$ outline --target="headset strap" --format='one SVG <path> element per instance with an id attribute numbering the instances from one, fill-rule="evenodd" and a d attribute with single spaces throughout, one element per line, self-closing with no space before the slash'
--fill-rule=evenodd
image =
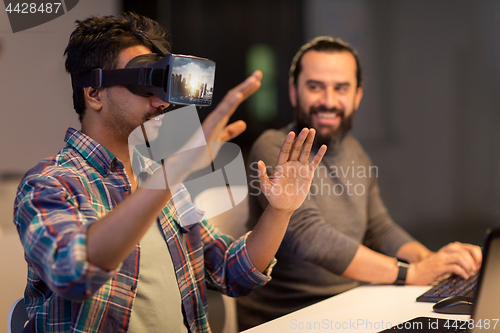
<path id="1" fill-rule="evenodd" d="M 98 88 L 116 85 L 138 85 L 163 86 L 163 82 L 164 70 L 151 68 L 142 67 L 140 68 L 130 68 L 122 69 L 104 70 L 97 68 L 85 73 L 72 75 L 71 78 L 73 87 L 87 87 Z"/>

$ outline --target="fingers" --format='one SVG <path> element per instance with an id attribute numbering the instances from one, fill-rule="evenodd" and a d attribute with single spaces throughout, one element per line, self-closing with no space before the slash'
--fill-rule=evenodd
<path id="1" fill-rule="evenodd" d="M 467 259 L 462 253 L 456 252 L 450 253 L 440 253 L 436 254 L 441 258 L 441 263 L 448 271 L 446 272 L 457 274 L 467 279 L 468 278 L 476 273 L 476 267 L 470 256 Z"/>
<path id="2" fill-rule="evenodd" d="M 237 86 L 236 88 L 240 88 L 240 91 L 243 95 L 244 100 L 251 96 L 252 95 L 260 88 L 262 77 L 262 72 L 259 70 L 255 70 L 250 77 L 246 79 L 243 83 Z"/>
<path id="3" fill-rule="evenodd" d="M 299 162 L 303 163 L 307 163 L 312 146 L 314 141 L 315 133 L 316 133 L 315 129 L 310 129 L 304 144 L 301 151 L 299 158 L 298 157 Z"/>
<path id="4" fill-rule="evenodd" d="M 290 150 L 291 150 L 295 135 L 294 132 L 289 132 L 285 139 L 285 140 L 281 148 L 278 158 L 277 165 L 281 165 L 287 162 L 289 158 Z"/>
<path id="5" fill-rule="evenodd" d="M 307 163 L 313 144 L 316 131 L 312 129 L 303 128 L 295 141 L 293 139 L 295 135 L 293 132 L 288 133 L 282 146 L 278 160 L 278 165 L 284 163 L 288 161 L 293 161 L 297 160 L 302 163 Z"/>
<path id="6" fill-rule="evenodd" d="M 457 263 L 455 258 L 451 255 L 440 253 L 436 253 L 421 261 L 411 264 L 408 272 L 408 276 L 407 280 L 408 284 L 422 285 L 426 285 L 431 283 L 443 275 L 452 273 L 460 276 L 466 280 L 470 275 Z"/>
<path id="7" fill-rule="evenodd" d="M 265 164 L 263 161 L 259 160 L 258 163 L 258 175 L 260 183 L 261 189 L 264 193 L 268 193 L 268 189 L 271 185 L 271 181 L 267 175 Z"/>
<path id="8" fill-rule="evenodd" d="M 246 99 L 254 93 L 260 88 L 262 76 L 262 72 L 257 70 L 244 81 L 227 93 L 223 99 L 204 121 L 203 126 L 206 139 L 211 142 L 220 140 L 221 131 L 224 131 L 225 127 L 231 116 L 239 105 Z"/>
<path id="9" fill-rule="evenodd" d="M 476 273 L 478 268 L 477 262 L 481 263 L 482 257 L 481 252 L 479 247 L 473 245 L 456 242 L 447 245 L 440 249 L 437 253 L 433 253 L 422 260 L 411 264 L 408 273 L 408 284 L 426 285 L 431 283 L 443 275 L 452 273 L 467 279 Z"/>
<path id="10" fill-rule="evenodd" d="M 465 279 L 467 279 L 476 273 L 475 265 L 471 265 L 458 251 L 441 251 L 440 251 L 415 264 L 418 269 L 417 270 L 414 277 L 417 284 L 426 284 L 430 283 L 440 276 L 447 273 L 452 273 L 460 276 Z"/>
<path id="11" fill-rule="evenodd" d="M 479 270 L 480 266 L 481 268 L 482 258 L 482 252 L 480 247 L 475 245 L 469 244 L 462 244 L 467 251 L 469 251 L 470 254 L 474 260 L 476 265 L 476 269 Z"/>
<path id="12" fill-rule="evenodd" d="M 292 161 L 297 160 L 302 150 L 304 141 L 305 141 L 309 134 L 310 130 L 306 128 L 303 128 L 299 134 L 297 138 L 293 143 L 291 149 L 291 153 L 288 159 L 290 161 Z"/>
<path id="13" fill-rule="evenodd" d="M 447 245 L 441 249 L 440 249 L 438 253 L 445 253 L 452 256 L 455 260 L 457 264 L 461 266 L 469 275 L 474 275 L 477 271 L 481 264 L 482 256 L 480 248 L 476 246 L 470 244 L 466 244 L 455 242 Z"/>
<path id="14" fill-rule="evenodd" d="M 250 76 L 244 81 L 234 88 L 229 90 L 217 108 L 211 113 L 218 116 L 217 119 L 224 117 L 229 118 L 237 107 L 245 100 L 253 94 L 260 88 L 262 76 L 262 72 L 257 70 Z"/>
<path id="15" fill-rule="evenodd" d="M 313 159 L 309 165 L 310 169 L 314 172 L 320 163 L 323 157 L 327 150 L 327 146 L 326 145 L 322 145 Z"/>
<path id="16" fill-rule="evenodd" d="M 237 121 L 232 123 L 226 126 L 220 136 L 220 141 L 225 142 L 229 141 L 236 137 L 246 130 L 247 126 L 245 122 L 243 120 L 239 120 Z"/>
<path id="17" fill-rule="evenodd" d="M 465 256 L 461 253 L 453 253 L 448 255 L 448 265 L 454 269 L 452 272 L 459 275 L 466 279 L 475 274 L 477 270 L 474 262 L 472 261 L 470 256 Z"/>
<path id="18" fill-rule="evenodd" d="M 446 273 L 452 273 L 460 276 L 465 279 L 468 279 L 471 275 L 468 274 L 460 265 L 454 264 L 449 264 L 443 267 Z"/>

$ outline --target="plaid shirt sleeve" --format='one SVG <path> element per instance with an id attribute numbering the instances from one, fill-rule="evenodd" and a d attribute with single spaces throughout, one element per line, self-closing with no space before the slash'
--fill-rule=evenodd
<path id="1" fill-rule="evenodd" d="M 14 217 L 25 251 L 25 256 L 28 263 L 49 287 L 52 291 L 68 300 L 81 301 L 88 299 L 104 284 L 112 277 L 115 271 L 107 272 L 87 262 L 86 235 L 86 229 L 92 222 L 89 217 L 82 214 L 81 210 L 87 208 L 85 204 L 71 188 L 82 186 L 74 175 L 65 175 L 62 171 L 52 173 L 47 169 L 39 174 L 33 174 L 24 180 L 20 186 L 16 200 Z"/>
<path id="2" fill-rule="evenodd" d="M 247 238 L 250 232 L 235 241 L 230 237 L 222 234 L 204 220 L 200 223 L 201 237 L 204 244 L 205 268 L 206 266 L 205 278 L 208 285 L 216 289 L 229 296 L 236 297 L 248 294 L 253 290 L 262 286 L 271 280 L 270 274 L 276 262 L 276 258 L 272 261 L 263 274 L 255 268 L 248 254 L 246 244 Z"/>

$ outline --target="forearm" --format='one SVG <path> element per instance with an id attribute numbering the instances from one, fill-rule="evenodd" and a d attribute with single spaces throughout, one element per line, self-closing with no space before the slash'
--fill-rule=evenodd
<path id="1" fill-rule="evenodd" d="M 123 260 L 130 254 L 134 247 L 141 239 L 171 197 L 170 190 L 154 190 L 139 188 L 136 192 L 122 202 L 112 211 L 100 220 L 92 224 L 87 230 L 87 253 L 89 262 L 105 270 L 111 270 L 116 269 Z"/>
<path id="2" fill-rule="evenodd" d="M 386 284 L 391 284 L 395 282 L 397 278 L 398 272 L 397 262 L 396 262 L 395 258 L 387 256 L 371 250 L 363 245 L 360 245 L 354 257 L 349 265 L 342 275 L 342 276 L 361 281 L 368 282 Z"/>
<path id="3" fill-rule="evenodd" d="M 107 270 L 116 269 L 119 265 L 131 252 L 135 246 L 145 234 L 160 212 L 166 205 L 181 182 L 188 176 L 191 171 L 182 161 L 183 154 L 173 156 L 166 161 L 163 167 L 159 169 L 131 195 L 104 217 L 90 226 L 87 231 L 87 247 L 88 261 L 102 269 Z"/>
<path id="4" fill-rule="evenodd" d="M 247 248 L 248 254 L 254 266 L 262 273 L 269 265 L 273 259 L 280 245 L 285 233 L 291 216 L 294 211 L 285 211 L 276 209 L 269 205 L 268 205 L 258 223 L 248 237 L 247 242 Z"/>
<path id="5" fill-rule="evenodd" d="M 419 262 L 425 259 L 430 256 L 433 252 L 426 247 L 422 244 L 416 241 L 412 241 L 407 243 L 400 247 L 396 254 L 397 257 L 406 260 L 411 263 Z"/>

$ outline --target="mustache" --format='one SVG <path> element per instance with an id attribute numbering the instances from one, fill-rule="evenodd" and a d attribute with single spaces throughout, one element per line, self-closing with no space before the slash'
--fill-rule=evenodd
<path id="1" fill-rule="evenodd" d="M 167 112 L 167 108 L 162 109 L 160 108 L 156 108 L 156 109 L 152 111 L 147 113 L 144 117 L 145 120 L 157 117 Z"/>
<path id="2" fill-rule="evenodd" d="M 185 107 L 187 105 L 171 104 L 167 107 L 162 109 L 163 108 L 157 108 L 151 112 L 145 115 L 145 119 L 148 119 L 156 117 L 171 111 L 175 110 L 179 108 Z"/>

